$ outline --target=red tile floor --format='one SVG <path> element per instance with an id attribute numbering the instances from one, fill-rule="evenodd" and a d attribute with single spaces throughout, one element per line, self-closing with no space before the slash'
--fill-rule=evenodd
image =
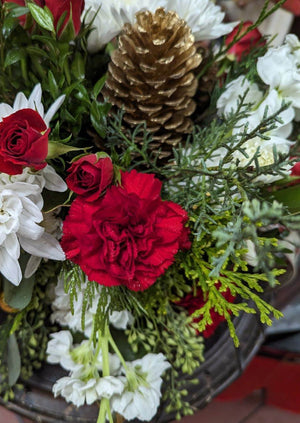
<path id="1" fill-rule="evenodd" d="M 223 401 L 216 399 L 205 408 L 199 411 L 193 416 L 182 419 L 181 423 L 300 423 L 300 415 L 270 406 L 264 404 L 264 391 L 256 391 L 241 401 Z M 8 411 L 4 408 L 0 407 L 0 423 L 31 423 L 30 421 Z"/>

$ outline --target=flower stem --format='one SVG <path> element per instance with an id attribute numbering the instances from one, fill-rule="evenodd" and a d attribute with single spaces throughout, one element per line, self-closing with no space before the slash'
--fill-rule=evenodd
<path id="1" fill-rule="evenodd" d="M 113 338 L 108 328 L 108 340 L 112 348 L 119 358 L 126 372 L 128 371 L 128 367 L 125 361 L 123 356 L 122 355 Z"/>
<path id="2" fill-rule="evenodd" d="M 109 359 L 109 347 L 108 349 L 110 332 L 109 333 L 108 323 L 106 322 L 103 332 L 103 334 L 99 329 L 98 334 L 98 343 L 97 348 L 98 354 L 101 347 L 102 355 L 102 371 L 103 377 L 110 376 Z M 111 412 L 110 403 L 107 398 L 102 398 L 101 400 L 98 418 L 97 423 L 106 423 L 106 416 L 108 416 L 109 422 L 113 423 L 113 420 Z M 95 357 L 99 356 L 97 354 Z"/>

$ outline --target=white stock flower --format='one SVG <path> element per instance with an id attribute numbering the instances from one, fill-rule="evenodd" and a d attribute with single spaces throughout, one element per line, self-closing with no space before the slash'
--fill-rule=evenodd
<path id="1" fill-rule="evenodd" d="M 142 358 L 126 364 L 137 376 L 140 383 L 134 391 L 128 382 L 123 392 L 121 395 L 114 395 L 111 399 L 111 404 L 112 410 L 120 414 L 127 420 L 138 419 L 142 421 L 150 421 L 156 413 L 160 403 L 162 379 L 162 375 L 167 369 L 171 367 L 162 353 L 158 354 L 147 354 Z M 124 376 L 124 382 L 126 379 Z"/>
<path id="2" fill-rule="evenodd" d="M 257 70 L 260 77 L 271 89 L 276 89 L 280 95 L 284 100 L 292 102 L 292 106 L 299 108 L 300 106 L 300 81 L 299 56 L 298 49 L 295 54 L 292 45 L 295 41 L 288 37 L 288 42 L 279 47 L 269 49 L 266 54 L 258 59 L 257 66 Z"/>
<path id="3" fill-rule="evenodd" d="M 54 385 L 52 389 L 55 397 L 59 395 L 65 398 L 66 401 L 72 403 L 78 407 L 82 406 L 86 403 L 90 405 L 99 399 L 96 390 L 97 378 L 92 378 L 85 381 L 73 375 L 58 379 Z"/>
<path id="4" fill-rule="evenodd" d="M 58 364 L 66 370 L 74 370 L 79 365 L 74 362 L 71 356 L 71 351 L 73 347 L 73 339 L 72 334 L 68 331 L 64 330 L 59 332 L 53 333 L 50 336 L 52 339 L 48 341 L 46 353 L 47 353 L 47 362 L 51 364 Z"/>
<path id="5" fill-rule="evenodd" d="M 87 280 L 82 286 L 82 290 L 77 292 L 77 300 L 74 298 L 74 314 L 72 314 L 69 295 L 65 293 L 63 278 L 59 278 L 55 290 L 55 298 L 52 304 L 53 312 L 51 316 L 52 322 L 56 321 L 63 326 L 67 326 L 71 329 L 75 330 L 82 331 L 81 318 L 81 313 L 83 301 L 84 291 L 88 283 L 94 283 Z M 115 328 L 124 330 L 133 323 L 133 316 L 129 311 L 124 310 L 122 311 L 114 311 L 109 318 L 110 322 Z M 92 330 L 92 326 L 95 314 L 96 314 L 98 301 L 101 295 L 101 287 L 99 286 L 95 294 L 92 304 L 87 309 L 85 315 L 85 328 L 84 333 L 87 337 L 91 336 Z"/>
<path id="6" fill-rule="evenodd" d="M 236 79 L 232 81 L 227 85 L 225 90 L 219 98 L 217 102 L 218 113 L 219 115 L 223 114 L 227 117 L 230 113 L 234 113 L 237 109 L 241 97 L 245 96 L 242 104 L 248 104 L 252 102 L 253 106 L 259 103 L 263 99 L 263 94 L 256 83 L 251 83 L 245 76 L 241 75 Z"/>
<path id="7" fill-rule="evenodd" d="M 122 380 L 113 376 L 101 377 L 96 374 L 93 377 L 87 378 L 85 372 L 84 366 L 83 365 L 69 375 L 58 380 L 57 380 L 52 389 L 55 397 L 59 395 L 63 396 L 67 402 L 70 402 L 79 407 L 85 404 L 90 405 L 96 401 L 100 400 L 103 398 L 110 398 L 114 395 L 121 394 L 124 388 L 124 384 Z"/>
<path id="8" fill-rule="evenodd" d="M 300 64 L 300 41 L 296 35 L 294 34 L 287 34 L 286 38 L 285 39 L 286 44 L 289 46 L 291 52 L 294 56 L 297 63 L 298 64 Z"/>
<path id="9" fill-rule="evenodd" d="M 44 121 L 48 127 L 51 120 L 64 101 L 65 95 L 60 96 L 51 106 L 45 114 L 44 107 L 42 103 L 42 93 L 41 84 L 37 84 L 34 88 L 28 99 L 23 92 L 20 92 L 16 95 L 14 103 L 12 107 L 5 103 L 0 103 L 0 121 L 4 118 L 20 110 L 25 109 L 30 109 L 34 110 L 39 113 L 39 114 Z"/>
<path id="10" fill-rule="evenodd" d="M 179 17 L 185 20 L 191 29 L 196 41 L 213 40 L 231 32 L 236 24 L 235 22 L 227 23 L 222 23 L 225 15 L 220 6 L 215 5 L 211 0 L 167 0 L 166 9 L 176 11 Z"/>
<path id="11" fill-rule="evenodd" d="M 90 53 L 94 53 L 100 50 L 109 42 L 120 33 L 124 24 L 129 23 L 133 24 L 135 21 L 135 14 L 140 11 L 150 10 L 153 13 L 157 8 L 165 6 L 167 0 L 111 0 L 107 2 L 99 0 L 85 0 L 85 8 L 82 15 L 88 24 L 93 21 L 92 27 L 93 29 L 88 38 L 88 49 Z"/>
<path id="12" fill-rule="evenodd" d="M 283 123 L 276 122 L 276 128 L 269 131 L 263 134 L 269 138 L 267 139 L 262 139 L 257 136 L 245 142 L 241 147 L 244 151 L 244 152 L 237 150 L 233 153 L 233 160 L 238 162 L 238 167 L 246 167 L 258 151 L 257 160 L 261 167 L 271 165 L 274 163 L 274 148 L 276 148 L 277 153 L 288 154 L 292 142 L 286 138 L 291 134 L 292 128 L 291 122 L 294 117 L 294 111 L 292 107 L 289 107 L 288 109 L 280 113 L 279 116 Z M 247 118 L 241 120 L 234 131 L 237 135 L 244 131 L 245 126 L 247 125 L 247 131 L 250 132 L 256 128 L 263 120 L 265 118 L 276 113 L 281 108 L 281 100 L 278 94 L 275 90 L 272 90 L 267 97 L 256 110 L 251 113 Z M 277 176 L 272 177 L 272 175 L 261 175 L 258 180 L 265 182 L 278 179 Z M 290 171 L 286 168 L 286 172 Z"/>

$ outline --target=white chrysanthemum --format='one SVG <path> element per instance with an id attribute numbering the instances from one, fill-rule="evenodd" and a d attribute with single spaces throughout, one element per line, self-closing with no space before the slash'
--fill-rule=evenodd
<path id="1" fill-rule="evenodd" d="M 64 101 L 65 95 L 60 96 L 51 106 L 45 114 L 44 107 L 42 103 L 42 92 L 41 85 L 37 84 L 34 88 L 31 94 L 28 99 L 21 91 L 16 96 L 14 103 L 12 107 L 5 103 L 0 103 L 0 121 L 4 118 L 20 110 L 25 109 L 32 109 L 39 113 L 39 114 L 44 121 L 48 127 L 51 120 Z"/>
<path id="2" fill-rule="evenodd" d="M 124 24 L 129 23 L 133 24 L 135 21 L 135 14 L 140 11 L 150 10 L 153 13 L 157 8 L 166 6 L 166 0 L 110 0 L 108 3 L 100 0 L 85 0 L 85 8 L 82 15 L 88 24 L 93 21 L 92 27 L 93 29 L 88 38 L 88 49 L 90 53 L 95 53 L 101 49 L 116 36 L 120 33 Z"/>
<path id="3" fill-rule="evenodd" d="M 276 89 L 282 98 L 291 102 L 293 106 L 299 108 L 300 106 L 300 70 L 298 66 L 298 56 L 296 56 L 292 50 L 290 43 L 286 43 L 281 46 L 276 48 L 270 48 L 266 54 L 258 59 L 257 66 L 257 70 L 260 77 L 271 89 Z"/>
<path id="4" fill-rule="evenodd" d="M 114 395 L 111 400 L 111 404 L 112 410 L 120 414 L 127 420 L 138 419 L 142 421 L 150 421 L 154 416 L 160 403 L 162 378 L 162 375 L 170 366 L 164 355 L 160 353 L 161 354 L 147 354 L 142 359 L 136 360 L 127 364 L 130 369 L 135 372 L 140 383 L 138 387 L 134 390 L 130 387 L 130 383 L 126 385 L 122 395 Z M 124 376 L 124 384 L 126 380 Z"/>
<path id="5" fill-rule="evenodd" d="M 13 175 L 9 175 L 5 173 L 0 173 L 0 185 L 6 187 L 14 183 L 23 183 L 34 187 L 32 193 L 26 197 L 40 210 L 42 210 L 44 202 L 41 194 L 43 189 L 45 188 L 52 191 L 61 192 L 65 191 L 68 188 L 66 184 L 50 165 L 47 165 L 44 169 L 37 171 L 33 171 L 29 168 L 24 168 L 22 174 Z M 41 241 L 52 248 L 51 257 L 46 253 L 43 257 L 39 251 L 38 255 L 32 253 L 26 266 L 24 276 L 27 278 L 34 274 L 43 258 L 50 258 L 63 260 L 64 256 L 57 240 L 60 238 L 61 230 L 57 230 L 61 227 L 61 219 L 56 216 L 51 220 L 52 228 L 47 227 L 46 222 L 49 217 L 49 214 L 42 216 L 40 223 L 43 228 L 44 233 Z M 55 250 L 59 250 L 59 258 L 55 258 L 57 254 L 53 252 L 53 246 Z"/>
<path id="6" fill-rule="evenodd" d="M 88 48 L 91 53 L 97 52 L 121 32 L 122 28 L 125 23 L 129 23 L 133 24 L 135 21 L 135 14 L 140 11 L 150 10 L 152 13 L 160 7 L 164 7 L 167 11 L 176 11 L 179 17 L 185 20 L 191 29 L 196 41 L 215 39 L 232 31 L 236 23 L 222 23 L 225 15 L 222 11 L 220 7 L 215 5 L 211 0 L 112 0 L 108 2 L 102 2 L 98 0 L 86 0 L 83 15 L 87 23 L 93 22 L 93 30 L 89 36 L 88 41 Z"/>
<path id="7" fill-rule="evenodd" d="M 21 182 L 33 185 L 37 185 L 39 187 L 38 194 L 29 198 L 41 209 L 43 206 L 43 199 L 40 194 L 45 187 L 48 191 L 63 192 L 67 190 L 67 186 L 63 179 L 62 179 L 49 164 L 46 167 L 40 170 L 36 171 L 33 170 L 28 167 L 24 167 L 22 174 L 13 175 L 9 175 L 5 173 L 0 173 L 0 184 L 5 185 L 14 182 Z"/>
<path id="8" fill-rule="evenodd" d="M 277 153 L 288 154 L 292 142 L 287 139 L 292 130 L 291 122 L 294 117 L 294 111 L 292 107 L 289 107 L 288 109 L 280 113 L 279 117 L 282 121 L 282 123 L 277 122 L 277 127 L 264 134 L 269 139 L 265 140 L 257 136 L 245 142 L 242 146 L 244 153 L 238 150 L 233 153 L 233 157 L 234 161 L 238 161 L 238 166 L 243 167 L 247 166 L 253 157 L 259 152 L 257 156 L 257 161 L 261 167 L 271 165 L 274 163 L 274 148 L 276 148 Z M 237 134 L 244 131 L 246 124 L 249 132 L 253 130 L 262 122 L 265 117 L 275 114 L 281 108 L 281 100 L 278 94 L 275 90 L 272 90 L 267 97 L 256 110 L 252 112 L 250 116 L 239 122 L 234 132 Z M 274 180 L 274 177 L 265 175 L 267 176 L 260 176 L 259 180 L 267 181 Z"/>
<path id="9" fill-rule="evenodd" d="M 74 298 L 74 314 L 72 314 L 69 295 L 65 293 L 63 278 L 59 278 L 57 285 L 55 288 L 55 298 L 52 304 L 53 312 L 51 316 L 52 322 L 56 321 L 63 326 L 67 326 L 71 329 L 75 330 L 82 331 L 81 320 L 81 313 L 83 301 L 83 294 L 87 283 L 91 283 L 86 280 L 85 284 L 82 284 L 82 290 L 77 292 L 77 300 Z M 122 329 L 124 330 L 133 323 L 133 317 L 130 311 L 124 310 L 119 312 L 116 311 L 111 314 L 109 319 L 111 324 L 118 329 Z M 85 328 L 84 333 L 87 337 L 91 336 L 94 317 L 97 310 L 97 306 L 101 293 L 101 288 L 100 286 L 95 294 L 92 305 L 87 308 L 85 315 Z"/>
<path id="10" fill-rule="evenodd" d="M 227 23 L 223 23 L 225 13 L 221 10 L 220 6 L 215 5 L 211 0 L 167 0 L 166 9 L 176 11 L 179 17 L 185 20 L 191 29 L 196 41 L 200 41 L 216 39 L 226 34 L 230 33 L 236 24 L 236 22 Z"/>
<path id="11" fill-rule="evenodd" d="M 246 77 L 242 75 L 236 79 L 232 81 L 227 85 L 225 90 L 219 98 L 217 102 L 218 113 L 219 115 L 223 114 L 226 116 L 236 111 L 241 97 L 245 96 L 243 103 L 248 104 L 250 103 L 254 105 L 259 104 L 263 97 L 263 93 L 259 89 L 258 85 L 249 81 Z"/>
<path id="12" fill-rule="evenodd" d="M 0 203 L 1 207 L 0 228 L 0 272 L 11 282 L 16 285 L 20 283 L 22 276 L 21 270 L 18 261 L 20 253 L 20 246 L 28 253 L 39 257 L 57 260 L 64 260 L 65 256 L 57 240 L 49 234 L 46 233 L 44 229 L 40 224 L 43 219 L 40 205 L 43 204 L 39 186 L 22 182 L 0 183 Z M 32 199 L 37 199 L 37 205 Z"/>

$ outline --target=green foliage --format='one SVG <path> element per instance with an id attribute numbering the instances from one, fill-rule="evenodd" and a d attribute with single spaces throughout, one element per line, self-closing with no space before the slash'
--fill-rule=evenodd
<path id="1" fill-rule="evenodd" d="M 192 322 L 192 318 L 186 316 L 186 314 L 175 311 L 170 304 L 166 307 L 165 314 L 158 314 L 155 319 L 137 319 L 127 332 L 129 342 L 134 353 L 138 355 L 150 352 L 162 352 L 170 363 L 172 363 L 172 367 L 165 377 L 166 381 L 166 389 L 163 399 L 168 405 L 166 411 L 171 412 L 175 411 L 181 416 L 194 414 L 188 402 L 184 400 L 188 393 L 188 386 L 192 380 L 180 380 L 179 376 L 180 372 L 191 376 L 195 370 L 199 368 L 204 359 L 203 355 L 204 349 L 203 338 L 197 334 L 196 325 Z"/>
<path id="2" fill-rule="evenodd" d="M 202 316 L 198 328 L 201 333 L 212 321 L 210 311 L 214 310 L 227 320 L 231 336 L 232 336 L 237 347 L 239 343 L 232 320 L 232 316 L 238 316 L 241 312 L 252 313 L 259 313 L 262 323 L 271 324 L 270 314 L 277 318 L 282 315 L 260 296 L 264 291 L 266 282 L 273 285 L 277 283 L 277 277 L 286 271 L 278 269 L 278 265 L 275 261 L 275 253 L 283 250 L 278 245 L 277 239 L 260 233 L 262 219 L 270 223 L 275 213 L 279 214 L 275 204 L 274 209 L 265 209 L 249 218 L 250 210 L 245 204 L 248 219 L 238 219 L 234 226 L 227 211 L 222 218 L 218 217 L 217 222 L 206 222 L 209 227 L 209 231 L 217 239 L 217 243 L 208 232 L 203 232 L 198 239 L 194 240 L 191 250 L 180 263 L 187 280 L 192 282 L 195 295 L 199 287 L 202 291 L 206 303 L 194 313 L 194 317 Z M 245 256 L 247 251 L 245 240 L 251 240 L 257 248 L 258 262 L 257 268 L 262 268 L 262 273 L 255 273 L 250 269 Z M 232 303 L 224 298 L 222 293 L 229 292 L 239 300 Z M 259 256 L 267 257 L 268 261 L 262 262 Z"/>
<path id="3" fill-rule="evenodd" d="M 5 401 L 13 398 L 14 394 L 10 387 L 13 385 L 18 387 L 15 383 L 19 376 L 24 380 L 28 379 L 36 370 L 40 369 L 46 357 L 46 349 L 49 335 L 53 330 L 53 326 L 49 320 L 50 310 L 49 298 L 47 292 L 47 287 L 56 282 L 60 269 L 60 264 L 52 261 L 47 261 L 40 267 L 35 275 L 36 280 L 31 301 L 24 309 L 13 315 L 11 314 L 6 315 L 3 322 L 0 327 L 0 375 L 0 395 Z"/>
<path id="4" fill-rule="evenodd" d="M 72 146 L 77 147 L 84 147 L 93 145 L 91 135 L 87 134 L 86 128 L 95 128 L 95 132 L 105 137 L 106 116 L 111 106 L 102 101 L 99 96 L 103 83 L 103 75 L 106 70 L 107 59 L 105 54 L 100 54 L 97 60 L 97 74 L 94 81 L 86 77 L 91 67 L 86 49 L 86 37 L 90 30 L 89 26 L 81 31 L 75 40 L 70 43 L 65 30 L 61 37 L 56 36 L 53 24 L 53 17 L 49 9 L 40 7 L 32 3 L 28 3 L 28 8 L 23 8 L 11 3 L 7 3 L 0 8 L 0 102 L 12 103 L 17 92 L 22 91 L 28 96 L 36 83 L 41 83 L 44 95 L 43 102 L 46 111 L 60 95 L 65 94 L 66 98 L 52 124 L 55 130 L 50 133 L 50 138 L 56 141 L 72 136 Z M 19 25 L 18 17 L 27 12 L 26 29 Z M 64 154 L 68 150 L 60 152 Z M 87 138 L 91 141 L 87 143 Z"/>

